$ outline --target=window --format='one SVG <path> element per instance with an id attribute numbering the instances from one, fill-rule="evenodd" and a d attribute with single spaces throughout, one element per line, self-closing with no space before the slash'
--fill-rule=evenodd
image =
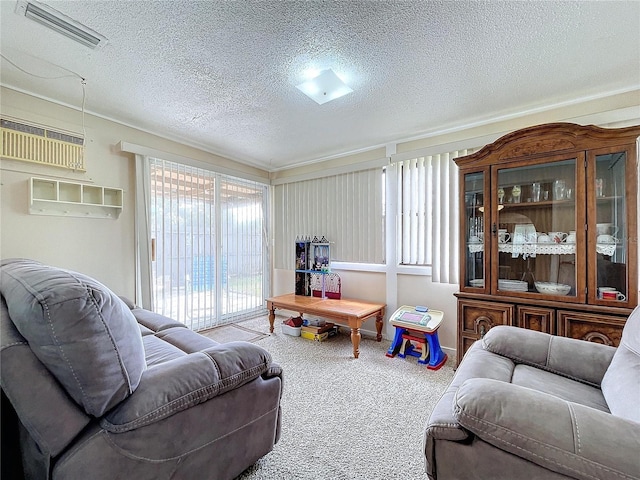
<path id="1" fill-rule="evenodd" d="M 325 236 L 331 243 L 331 260 L 358 263 L 372 263 L 383 264 L 385 257 L 384 253 L 383 178 L 383 168 L 375 168 L 314 179 L 283 184 L 274 186 L 274 205 L 275 231 L 274 260 L 275 268 L 293 270 L 295 256 L 294 245 L 296 237 L 309 235 L 311 238 Z"/>
<path id="2" fill-rule="evenodd" d="M 459 225 L 458 212 L 458 169 L 452 159 L 471 153 L 475 150 L 466 149 L 434 155 L 419 157 L 395 163 L 397 181 L 398 245 L 399 263 L 403 265 L 432 266 L 432 281 L 444 283 L 457 283 L 459 275 L 458 268 L 458 249 L 457 245 Z"/>

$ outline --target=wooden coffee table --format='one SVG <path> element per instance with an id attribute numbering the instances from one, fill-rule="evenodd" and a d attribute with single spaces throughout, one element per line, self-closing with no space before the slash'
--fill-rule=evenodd
<path id="1" fill-rule="evenodd" d="M 368 319 L 375 316 L 376 320 L 377 339 L 379 343 L 382 339 L 383 320 L 386 304 L 375 303 L 352 299 L 333 299 L 296 295 L 292 293 L 266 299 L 269 314 L 270 332 L 274 332 L 275 309 L 284 309 L 298 312 L 301 316 L 306 313 L 329 319 L 339 324 L 351 327 L 351 339 L 353 346 L 353 354 L 356 359 L 359 355 L 359 346 L 361 337 L 360 330 L 363 323 Z"/>

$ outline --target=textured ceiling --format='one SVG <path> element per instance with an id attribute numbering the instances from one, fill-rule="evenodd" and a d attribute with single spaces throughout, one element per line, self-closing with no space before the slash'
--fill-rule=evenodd
<path id="1" fill-rule="evenodd" d="M 16 1 L 0 1 L 1 53 L 22 69 L 43 77 L 59 77 L 74 72 L 86 79 L 86 110 L 249 164 L 272 170 L 470 124 L 549 105 L 636 88 L 640 85 L 640 2 L 538 1 L 53 1 L 43 2 L 109 38 L 105 48 L 93 51 L 15 13 Z M 44 79 L 28 75 L 2 58 L 0 81 L 3 85 L 80 107 L 83 91 L 78 78 Z M 320 106 L 295 89 L 310 69 L 333 68 L 355 92 Z"/>

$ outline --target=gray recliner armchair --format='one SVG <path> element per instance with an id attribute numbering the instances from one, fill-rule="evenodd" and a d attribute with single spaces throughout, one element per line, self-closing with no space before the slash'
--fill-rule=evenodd
<path id="1" fill-rule="evenodd" d="M 12 465 L 15 478 L 54 479 L 232 479 L 272 449 L 280 435 L 282 371 L 263 348 L 247 342 L 217 343 L 186 328 L 183 324 L 126 303 L 98 282 L 84 275 L 26 260 L 4 260 L 0 265 L 0 314 L 3 476 L 8 473 L 12 446 L 22 459 Z"/>
<path id="2" fill-rule="evenodd" d="M 427 425 L 423 444 L 426 458 L 426 470 L 430 479 L 528 479 L 640 479 L 640 306 L 627 319 L 619 348 L 507 326 L 494 327 L 466 353 L 451 384 L 432 412 Z"/>

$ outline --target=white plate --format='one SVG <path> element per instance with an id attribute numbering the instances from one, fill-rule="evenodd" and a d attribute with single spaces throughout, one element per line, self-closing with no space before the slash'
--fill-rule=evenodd
<path id="1" fill-rule="evenodd" d="M 498 285 L 501 286 L 506 286 L 514 288 L 524 288 L 528 287 L 528 283 L 524 281 L 511 280 L 499 279 L 498 281 Z"/>
<path id="2" fill-rule="evenodd" d="M 528 292 L 528 283 L 524 281 L 512 280 L 498 279 L 498 286 L 499 290 L 508 291 Z"/>

